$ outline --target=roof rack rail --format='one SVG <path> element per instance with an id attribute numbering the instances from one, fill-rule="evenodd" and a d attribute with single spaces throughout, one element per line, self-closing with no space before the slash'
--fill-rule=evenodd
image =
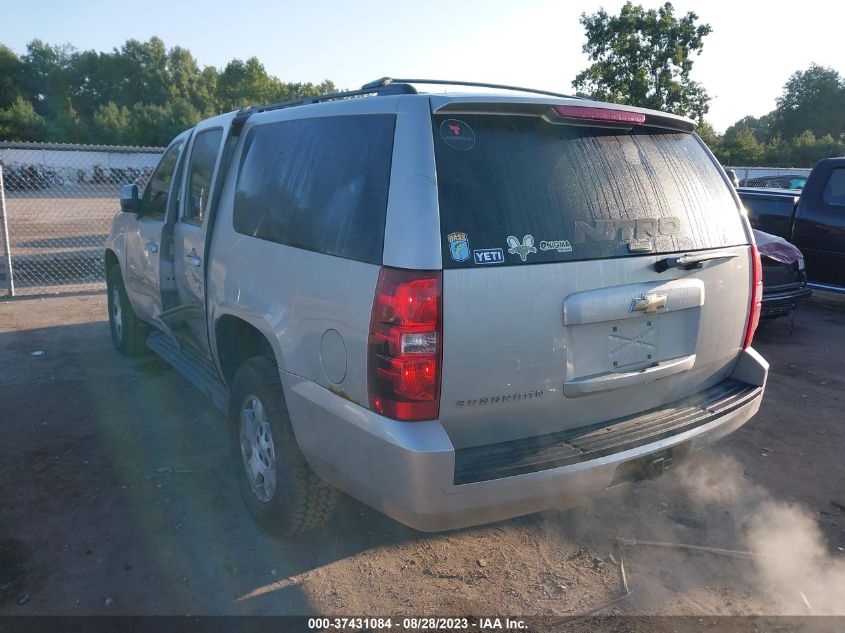
<path id="1" fill-rule="evenodd" d="M 381 85 L 366 86 L 356 90 L 336 92 L 290 100 L 255 106 L 247 106 L 238 110 L 231 125 L 235 137 L 239 134 L 247 118 L 256 113 L 270 111 L 292 107 L 373 94 L 381 96 L 404 94 L 416 94 L 417 90 L 412 86 L 405 83 L 391 83 Z"/>
<path id="2" fill-rule="evenodd" d="M 467 86 L 476 87 L 482 87 L 525 92 L 565 98 L 580 99 L 585 98 L 575 95 L 570 95 L 537 89 L 506 85 L 481 82 L 459 81 L 432 79 L 402 79 L 387 77 L 381 78 L 362 85 L 362 90 L 371 89 L 393 85 L 426 84 Z"/>

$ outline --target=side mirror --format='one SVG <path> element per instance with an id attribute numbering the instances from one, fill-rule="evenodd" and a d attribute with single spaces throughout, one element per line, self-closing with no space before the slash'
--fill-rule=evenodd
<path id="1" fill-rule="evenodd" d="M 137 184 L 129 184 L 123 186 L 120 200 L 121 210 L 123 212 L 138 214 L 141 206 L 140 203 L 139 192 Z"/>

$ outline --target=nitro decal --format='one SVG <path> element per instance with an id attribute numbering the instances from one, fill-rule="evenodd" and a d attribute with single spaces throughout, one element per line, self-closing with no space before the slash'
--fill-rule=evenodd
<path id="1" fill-rule="evenodd" d="M 468 260 L 470 256 L 470 252 L 467 234 L 462 232 L 456 232 L 448 234 L 447 238 L 451 257 L 454 261 L 461 262 Z"/>
<path id="2" fill-rule="evenodd" d="M 676 236 L 680 234 L 682 225 L 680 218 L 669 216 L 657 218 L 645 218 L 618 220 L 604 220 L 591 222 L 583 221 L 574 221 L 572 243 L 580 244 L 590 240 L 598 242 L 609 241 L 620 241 L 639 246 L 651 244 L 658 238 L 666 236 Z"/>
<path id="3" fill-rule="evenodd" d="M 473 129 L 466 123 L 462 121 L 454 119 L 446 119 L 441 124 L 439 130 L 441 138 L 447 145 L 457 150 L 471 150 L 475 145 L 475 134 Z"/>
<path id="4" fill-rule="evenodd" d="M 499 264 L 504 263 L 503 249 L 499 248 L 493 249 L 478 249 L 473 251 L 474 261 L 475 264 Z"/>
<path id="5" fill-rule="evenodd" d="M 556 251 L 560 253 L 565 253 L 572 252 L 573 249 L 571 243 L 567 240 L 542 240 L 539 244 L 539 249 L 542 251 Z"/>
<path id="6" fill-rule="evenodd" d="M 515 236 L 510 236 L 506 239 L 509 246 L 508 252 L 513 255 L 517 255 L 521 258 L 522 262 L 526 261 L 529 254 L 533 253 L 537 253 L 537 249 L 534 245 L 534 237 L 531 235 L 525 235 L 522 242 Z"/>

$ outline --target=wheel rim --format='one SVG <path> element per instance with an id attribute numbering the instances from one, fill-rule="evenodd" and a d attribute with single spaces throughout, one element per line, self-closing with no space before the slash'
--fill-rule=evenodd
<path id="1" fill-rule="evenodd" d="M 118 340 L 122 338 L 122 313 L 119 290 L 115 287 L 112 292 L 112 307 L 111 311 L 112 321 L 115 333 Z"/>
<path id="2" fill-rule="evenodd" d="M 275 451 L 270 424 L 261 401 L 255 395 L 248 395 L 241 404 L 239 431 L 240 441 L 243 464 L 247 478 L 250 483 L 253 493 L 259 501 L 266 503 L 272 499 L 276 486 L 276 472 Z"/>

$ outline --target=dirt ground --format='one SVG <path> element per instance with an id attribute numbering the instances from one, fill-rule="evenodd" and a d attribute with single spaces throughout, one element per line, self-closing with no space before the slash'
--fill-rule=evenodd
<path id="1" fill-rule="evenodd" d="M 694 456 L 656 481 L 618 487 L 590 505 L 441 534 L 423 534 L 404 527 L 353 500 L 344 497 L 329 528 L 285 542 L 266 535 L 253 524 L 242 505 L 227 460 L 225 419 L 177 372 L 153 356 L 129 361 L 112 350 L 103 294 L 0 301 L 0 590 L 0 614 L 340 614 L 353 615 L 580 614 L 623 595 L 621 560 L 631 595 L 606 608 L 605 613 L 660 614 L 845 613 L 845 364 L 845 301 L 831 296 L 814 299 L 799 311 L 792 334 L 786 319 L 763 324 L 754 345 L 772 363 L 769 383 L 760 413 L 733 436 Z M 728 556 L 680 548 L 618 543 L 617 537 L 741 550 L 750 555 Z"/>

